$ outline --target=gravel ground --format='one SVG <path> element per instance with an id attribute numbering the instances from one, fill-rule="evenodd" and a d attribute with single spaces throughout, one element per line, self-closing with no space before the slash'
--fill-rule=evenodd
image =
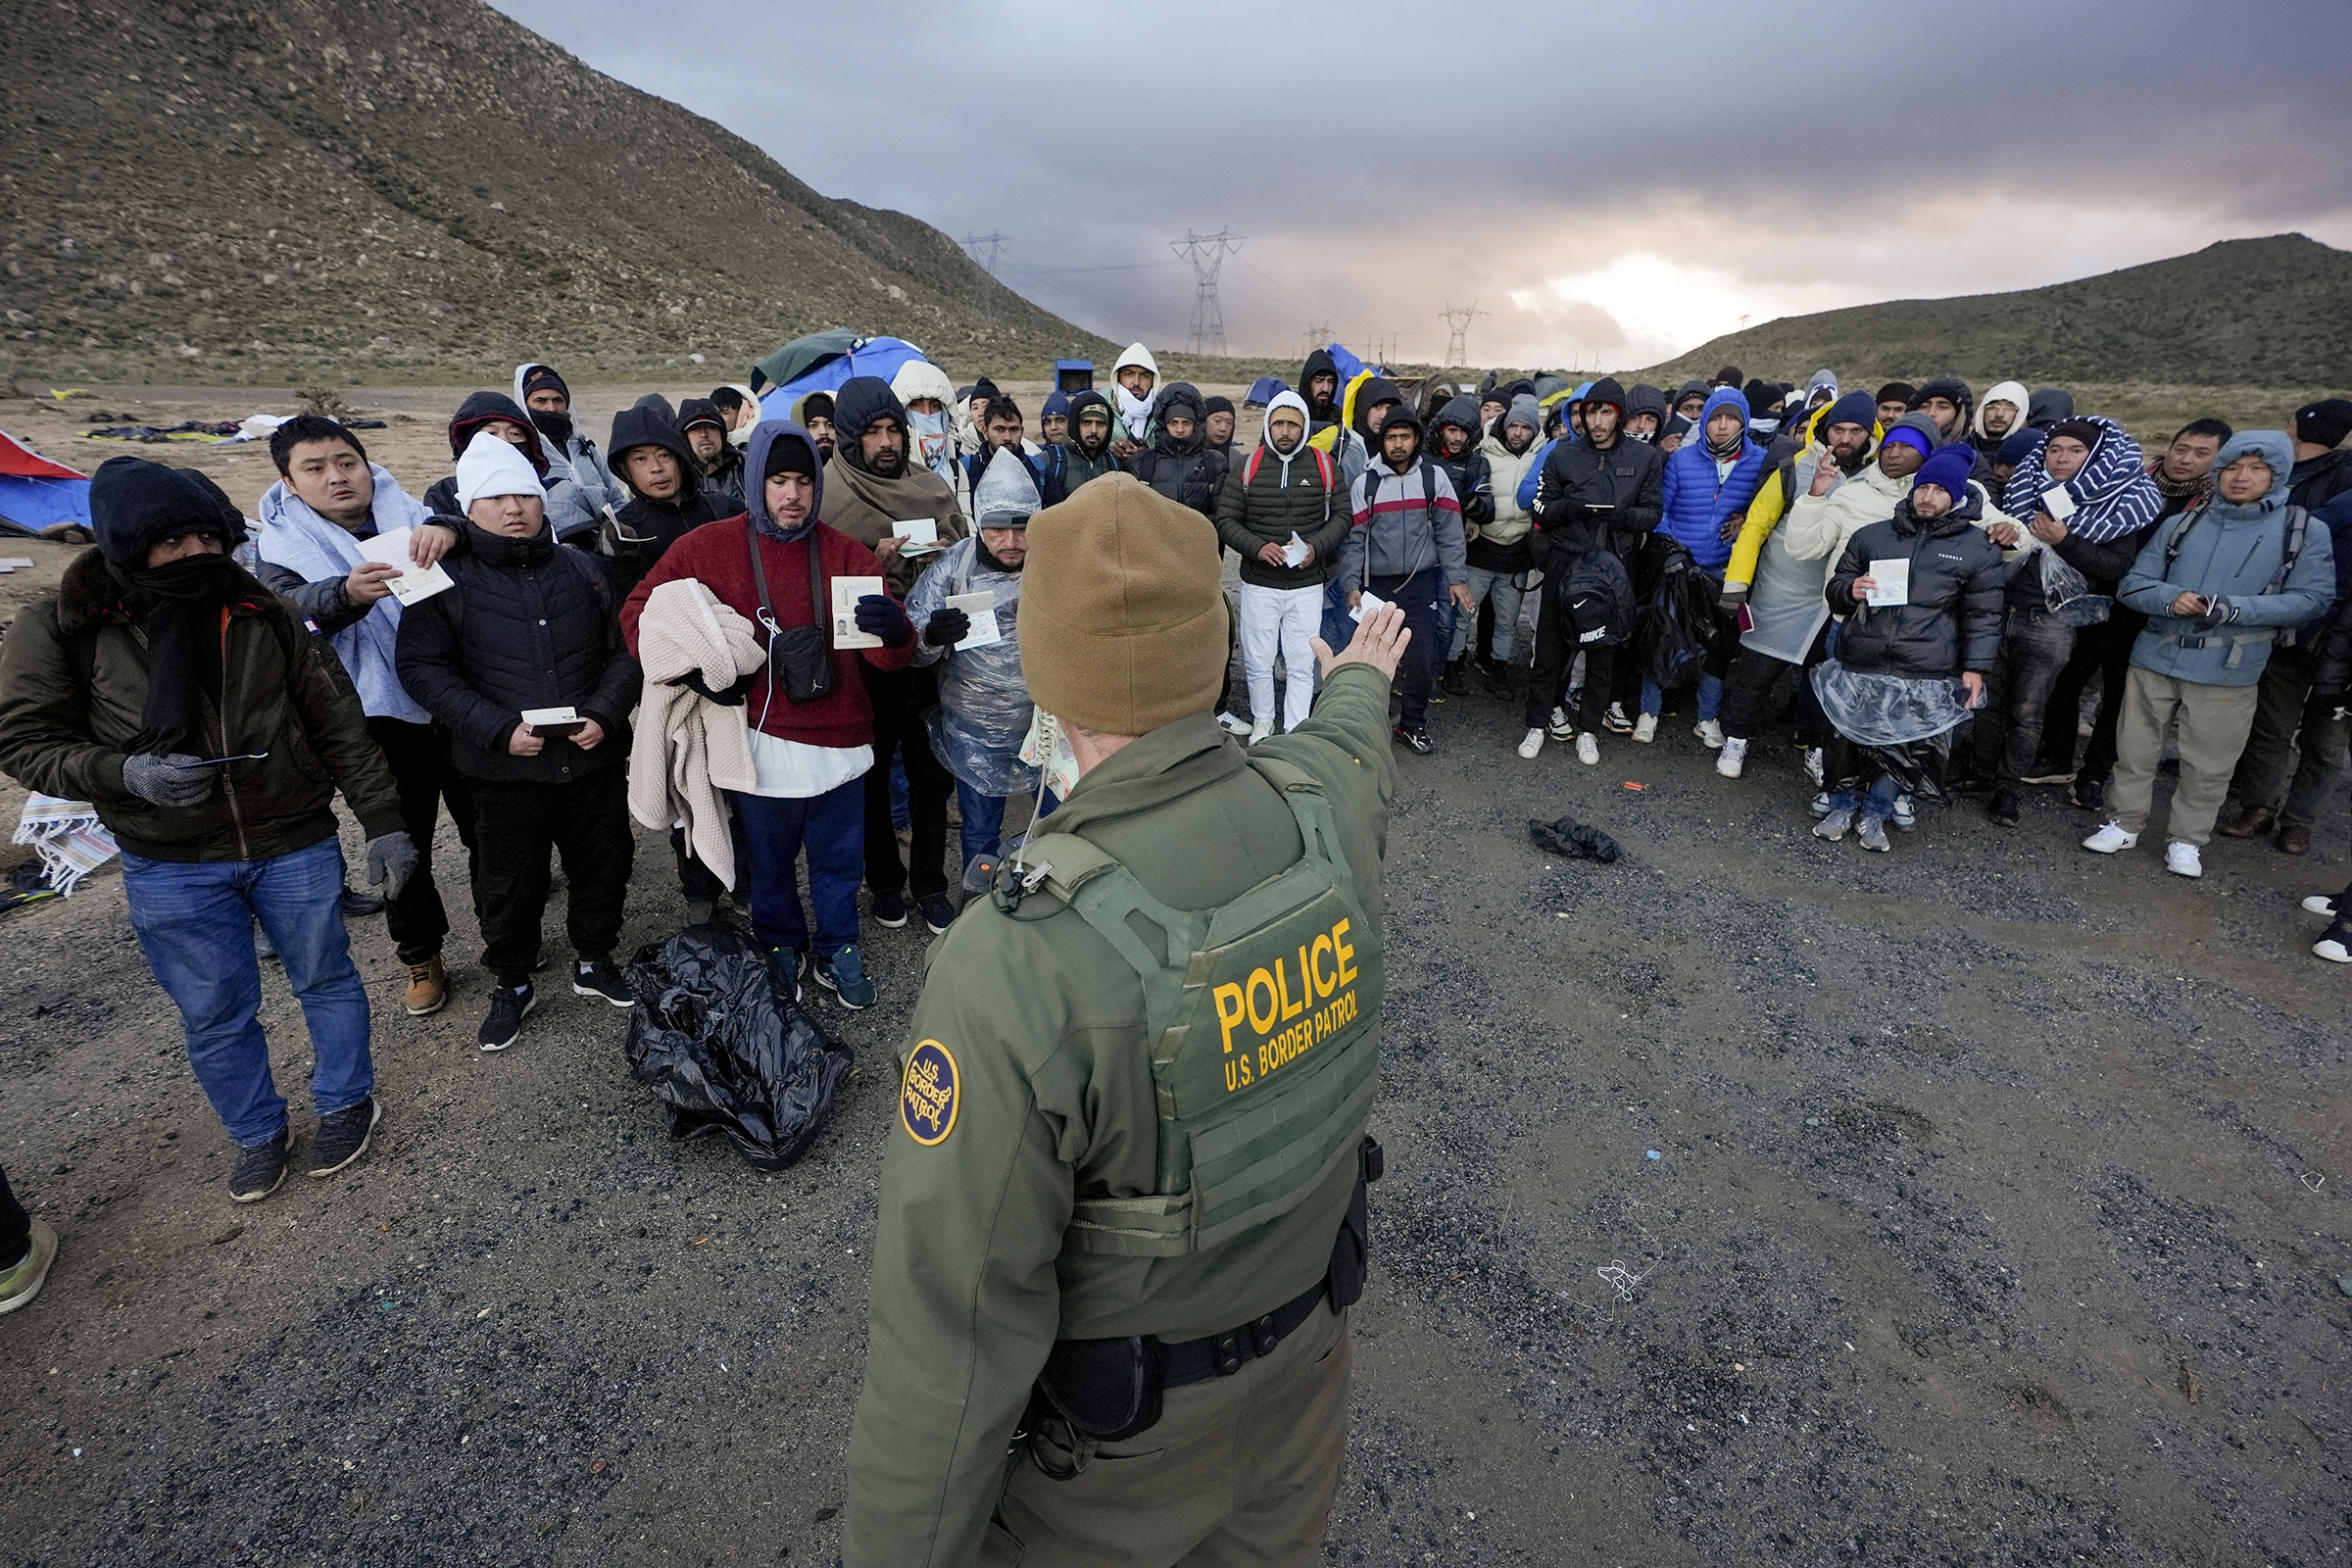
<path id="1" fill-rule="evenodd" d="M 1883 858 L 1810 839 L 1794 751 L 1760 746 L 1742 781 L 1718 779 L 1683 715 L 1650 748 L 1611 739 L 1593 769 L 1560 746 L 1522 763 L 1515 711 L 1482 695 L 1435 709 L 1436 757 L 1402 759 L 1388 878 L 1391 939 L 1375 1273 L 1361 1308 L 1351 1451 L 1327 1551 L 1334 1563 L 2328 1563 L 2352 1547 L 2345 1374 L 2352 1268 L 2339 1189 L 2352 1178 L 2347 975 L 2307 956 L 2320 924 L 2296 901 L 2344 882 L 2348 832 L 2339 801 L 2309 858 L 2218 840 L 2199 884 L 2168 877 L 2150 850 L 2103 860 L 2074 848 L 2090 819 L 2038 789 L 2018 831 L 1934 808 Z M 440 1018 L 407 1020 L 381 921 L 355 923 L 355 952 L 378 1004 L 379 1142 L 359 1168 L 245 1206 L 225 1199 L 229 1152 L 184 1063 L 172 1008 L 146 974 L 111 869 L 84 894 L 7 916 L 18 958 L 0 1008 L 0 1160 L 65 1248 L 44 1297 L 1 1325 L 0 1561 L 31 1563 L 737 1564 L 836 1559 L 848 1425 L 860 1375 L 866 1253 L 900 1036 L 920 976 L 921 929 L 867 932 L 879 1006 L 817 1014 L 859 1053 L 827 1131 L 793 1170 L 756 1174 L 714 1141 L 674 1146 L 623 1066 L 621 1014 L 552 989 L 515 1050 L 486 1057 L 471 1043 L 486 984 L 471 942 L 452 941 L 456 1001 Z M 680 914 L 664 846 L 643 835 L 626 944 L 659 939 Z M 1524 822 L 1565 812 L 1603 826 L 1627 853 L 1606 868 L 1538 853 Z M 308 1068 L 300 1019 L 272 966 L 266 1014 L 282 1088 Z M 445 830 L 439 869 L 455 887 L 464 863 Z"/>

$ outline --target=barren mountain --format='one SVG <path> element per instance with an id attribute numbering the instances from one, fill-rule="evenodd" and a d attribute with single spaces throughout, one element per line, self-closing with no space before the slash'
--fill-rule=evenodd
<path id="1" fill-rule="evenodd" d="M 820 196 L 757 148 L 710 121 L 607 76 L 476 0 L 280 0 L 268 6 L 224 0 L 0 0 L 9 70 L 0 80 L 6 319 L 0 372 L 119 379 L 394 379 L 543 357 L 583 374 L 693 373 L 694 357 L 730 380 L 782 340 L 834 325 L 903 336 L 975 372 L 1075 355 L 1103 361 L 1114 348 L 1002 288 L 938 230 L 907 217 Z"/>

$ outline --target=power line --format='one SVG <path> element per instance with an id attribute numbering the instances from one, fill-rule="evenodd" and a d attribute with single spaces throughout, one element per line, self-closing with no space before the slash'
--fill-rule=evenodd
<path id="1" fill-rule="evenodd" d="M 1222 357 L 1226 352 L 1223 318 L 1218 293 L 1218 280 L 1224 256 L 1238 251 L 1246 236 L 1234 234 L 1227 227 L 1210 236 L 1198 236 L 1189 229 L 1184 239 L 1170 242 L 1170 248 L 1192 265 L 1196 280 L 1196 301 L 1190 329 L 1191 351 L 1197 356 L 1212 353 Z"/>
<path id="2" fill-rule="evenodd" d="M 1010 242 L 1010 237 L 993 231 L 989 236 L 976 236 L 967 234 L 961 242 L 963 247 L 992 276 L 996 273 L 999 260 L 1003 247 Z M 984 261 L 978 253 L 983 246 L 988 251 Z"/>

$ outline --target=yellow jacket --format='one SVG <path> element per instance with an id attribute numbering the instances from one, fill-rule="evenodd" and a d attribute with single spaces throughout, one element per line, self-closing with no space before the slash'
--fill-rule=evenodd
<path id="1" fill-rule="evenodd" d="M 1809 456 L 1818 461 L 1826 449 L 1819 429 L 1832 405 L 1825 405 L 1813 417 L 1806 430 L 1807 442 L 1793 457 L 1765 477 L 1750 505 L 1726 568 L 1726 584 L 1752 585 L 1761 550 L 1795 499 L 1788 493 L 1796 466 Z M 1874 422 L 1869 451 L 1874 451 L 1883 429 Z"/>

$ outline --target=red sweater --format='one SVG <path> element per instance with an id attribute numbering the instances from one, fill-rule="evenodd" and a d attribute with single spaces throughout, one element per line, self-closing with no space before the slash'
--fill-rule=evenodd
<path id="1" fill-rule="evenodd" d="M 767 734 L 807 745 L 846 749 L 873 743 L 872 713 L 859 660 L 887 671 L 909 665 L 916 648 L 911 640 L 905 647 L 835 651 L 836 682 L 827 697 L 796 704 L 780 691 L 768 702 L 768 671 L 756 674 L 749 695 L 748 719 Z M 760 597 L 747 544 L 748 516 L 742 514 L 697 527 L 669 547 L 625 601 L 620 613 L 621 629 L 632 657 L 638 653 L 638 621 L 651 591 L 664 582 L 686 577 L 700 580 L 724 604 L 751 621 L 761 643 L 767 640 L 760 621 Z M 778 625 L 830 624 L 830 603 L 819 617 L 810 603 L 807 541 L 785 546 L 762 534 L 758 537 Z M 813 529 L 823 577 L 885 575 L 871 551 L 821 522 Z"/>

